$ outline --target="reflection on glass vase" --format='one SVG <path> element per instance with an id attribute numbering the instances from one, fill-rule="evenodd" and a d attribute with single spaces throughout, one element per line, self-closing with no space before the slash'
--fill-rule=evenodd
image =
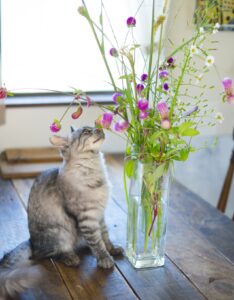
<path id="1" fill-rule="evenodd" d="M 138 160 L 131 160 L 131 166 L 130 185 L 129 189 L 128 202 L 127 238 L 126 254 L 128 259 L 135 268 L 156 267 L 164 265 L 165 241 L 167 218 L 169 192 L 171 176 L 170 175 L 170 167 L 169 163 L 165 163 L 159 164 L 151 162 L 142 162 Z"/>

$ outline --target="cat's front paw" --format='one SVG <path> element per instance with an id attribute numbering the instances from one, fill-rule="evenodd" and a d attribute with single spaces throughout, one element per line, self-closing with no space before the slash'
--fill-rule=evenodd
<path id="1" fill-rule="evenodd" d="M 114 266 L 114 262 L 113 260 L 110 256 L 106 256 L 108 257 L 99 258 L 97 262 L 97 265 L 102 268 L 106 269 L 111 268 Z"/>
<path id="2" fill-rule="evenodd" d="M 110 249 L 109 253 L 114 256 L 123 256 L 124 254 L 124 249 L 120 246 L 114 246 Z"/>

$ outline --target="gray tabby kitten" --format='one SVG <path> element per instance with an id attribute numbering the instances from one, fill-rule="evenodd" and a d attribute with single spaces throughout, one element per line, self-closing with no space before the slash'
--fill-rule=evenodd
<path id="1" fill-rule="evenodd" d="M 115 247 L 110 240 L 104 218 L 104 212 L 109 196 L 109 187 L 103 157 L 99 151 L 104 139 L 104 134 L 102 130 L 89 127 L 85 127 L 72 132 L 70 138 L 65 138 L 54 135 L 50 140 L 53 145 L 60 148 L 63 158 L 63 165 L 58 169 L 53 169 L 43 172 L 35 181 L 30 192 L 28 210 L 28 218 L 30 237 L 30 242 L 25 242 L 4 257 L 0 264 L 0 300 L 9 295 L 14 295 L 26 288 L 32 287 L 39 281 L 41 270 L 36 266 L 28 267 L 34 262 L 28 259 L 30 255 L 33 259 L 38 260 L 46 258 L 53 258 L 61 261 L 69 266 L 79 266 L 80 259 L 75 251 L 81 240 L 85 240 L 97 259 L 98 266 L 105 268 L 111 268 L 115 264 L 111 255 L 123 255 L 122 247 Z"/>
<path id="2" fill-rule="evenodd" d="M 57 136 L 52 136 L 50 140 L 53 145 L 60 148 L 64 160 L 61 168 L 47 171 L 41 174 L 35 181 L 31 190 L 28 209 L 29 227 L 33 256 L 37 259 L 48 257 L 56 258 L 62 261 L 67 265 L 76 267 L 79 263 L 79 258 L 74 251 L 81 238 L 84 238 L 97 259 L 98 266 L 105 268 L 109 268 L 113 266 L 114 262 L 111 255 L 117 255 L 122 254 L 122 248 L 114 246 L 110 241 L 104 219 L 104 212 L 109 196 L 109 188 L 104 161 L 102 155 L 99 151 L 104 139 L 104 134 L 102 130 L 89 127 L 85 127 L 73 132 L 70 138 L 65 138 Z"/>

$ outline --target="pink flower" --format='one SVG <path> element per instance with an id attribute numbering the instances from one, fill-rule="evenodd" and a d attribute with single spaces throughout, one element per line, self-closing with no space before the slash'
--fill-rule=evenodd
<path id="1" fill-rule="evenodd" d="M 148 109 L 149 104 L 147 99 L 143 98 L 141 99 L 139 99 L 138 104 L 138 108 L 142 111 L 144 111 Z"/>
<path id="2" fill-rule="evenodd" d="M 149 113 L 146 111 L 140 111 L 139 118 L 142 120 L 146 119 L 148 117 Z"/>
<path id="3" fill-rule="evenodd" d="M 123 95 L 121 93 L 117 92 L 113 94 L 112 98 L 115 103 L 117 103 L 119 99 L 123 98 Z"/>
<path id="4" fill-rule="evenodd" d="M 167 130 L 170 129 L 171 125 L 170 121 L 167 119 L 163 119 L 161 122 L 161 126 L 162 128 Z"/>
<path id="5" fill-rule="evenodd" d="M 90 97 L 88 96 L 86 96 L 87 107 L 90 107 L 92 103 L 92 101 Z"/>
<path id="6" fill-rule="evenodd" d="M 60 131 L 61 127 L 61 126 L 60 122 L 56 119 L 54 119 L 54 121 L 50 126 L 51 133 L 52 132 L 56 132 Z"/>
<path id="7" fill-rule="evenodd" d="M 7 98 L 7 89 L 5 87 L 1 87 L 0 90 L 0 100 L 5 100 L 3 99 Z"/>
<path id="8" fill-rule="evenodd" d="M 133 17 L 129 17 L 127 20 L 127 26 L 130 27 L 135 27 L 136 25 L 136 19 Z"/>
<path id="9" fill-rule="evenodd" d="M 144 89 L 145 88 L 143 84 L 137 84 L 136 89 L 138 94 L 140 95 L 141 93 Z"/>
<path id="10" fill-rule="evenodd" d="M 128 129 L 129 125 L 129 123 L 125 120 L 121 120 L 117 122 L 114 124 L 114 130 L 117 132 L 122 132 Z"/>
<path id="11" fill-rule="evenodd" d="M 102 127 L 106 129 L 109 129 L 111 125 L 113 118 L 113 113 L 109 112 L 104 112 L 102 116 L 101 123 Z"/>
<path id="12" fill-rule="evenodd" d="M 74 119 L 78 119 L 81 115 L 83 111 L 82 107 L 80 105 L 77 110 L 75 111 L 77 112 L 72 113 L 71 117 Z"/>
<path id="13" fill-rule="evenodd" d="M 227 77 L 223 79 L 222 83 L 226 94 L 227 100 L 230 103 L 234 102 L 234 97 L 232 85 L 232 79 Z"/>
<path id="14" fill-rule="evenodd" d="M 157 103 L 157 108 L 159 113 L 162 120 L 167 119 L 168 119 L 169 114 L 169 110 L 166 102 L 164 101 L 160 101 L 162 102 Z"/>

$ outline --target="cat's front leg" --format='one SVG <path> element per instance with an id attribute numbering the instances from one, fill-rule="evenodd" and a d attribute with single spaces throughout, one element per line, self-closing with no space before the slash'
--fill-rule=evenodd
<path id="1" fill-rule="evenodd" d="M 110 255 L 106 248 L 106 246 L 102 238 L 101 228 L 99 222 L 85 219 L 78 219 L 80 232 L 83 236 L 91 249 L 94 255 L 97 259 L 97 263 L 99 267 L 106 268 L 110 268 L 114 266 L 114 262 L 112 257 Z"/>
<path id="2" fill-rule="evenodd" d="M 109 253 L 114 256 L 121 256 L 125 253 L 124 252 L 123 248 L 117 245 L 114 245 L 111 241 L 109 237 L 108 229 L 105 223 L 105 221 L 103 217 L 100 223 L 102 236 L 102 238 L 103 240 Z"/>

